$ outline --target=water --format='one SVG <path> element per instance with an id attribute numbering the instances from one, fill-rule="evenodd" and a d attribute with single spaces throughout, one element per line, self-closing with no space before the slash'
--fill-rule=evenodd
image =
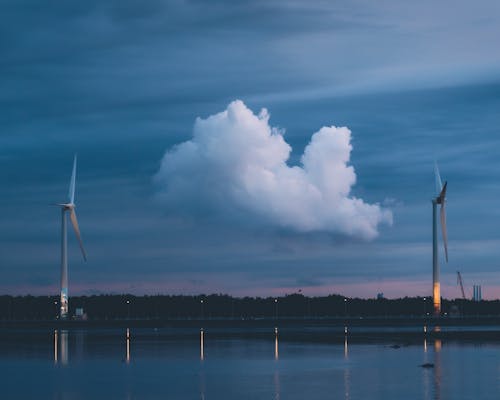
<path id="1" fill-rule="evenodd" d="M 286 341 L 280 332 L 269 331 L 269 338 L 213 338 L 209 330 L 202 332 L 193 329 L 177 330 L 130 329 L 113 330 L 61 331 L 36 330 L 0 331 L 0 371 L 2 378 L 1 398 L 14 399 L 276 399 L 497 399 L 500 392 L 500 346 L 497 342 L 480 344 L 423 339 L 420 343 L 392 345 L 385 343 L 349 343 L 348 339 L 341 343 L 332 344 Z M 428 368 L 421 367 L 426 363 L 434 364 Z"/>

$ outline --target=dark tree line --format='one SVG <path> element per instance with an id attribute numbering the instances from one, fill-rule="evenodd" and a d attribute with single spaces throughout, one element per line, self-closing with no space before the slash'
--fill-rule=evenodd
<path id="1" fill-rule="evenodd" d="M 338 295 L 331 295 L 323 297 L 306 297 L 299 293 L 276 298 L 245 297 L 241 298 L 220 294 L 189 296 L 173 296 L 167 295 L 139 296 L 119 295 L 78 296 L 70 298 L 70 315 L 76 315 L 76 308 L 82 308 L 89 320 L 118 319 L 176 319 L 257 318 L 312 318 L 335 317 L 370 317 L 423 316 L 432 313 L 432 298 L 408 297 L 397 299 L 371 299 L 349 298 Z M 59 296 L 5 296 L 0 296 L 0 320 L 46 320 L 55 319 L 59 311 Z M 475 302 L 461 299 L 451 300 L 442 299 L 442 312 L 446 315 L 483 316 L 500 316 L 500 300 Z"/>

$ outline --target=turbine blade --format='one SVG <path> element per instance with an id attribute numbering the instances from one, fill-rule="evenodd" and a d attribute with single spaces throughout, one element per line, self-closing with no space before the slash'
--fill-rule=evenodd
<path id="1" fill-rule="evenodd" d="M 436 190 L 436 194 L 438 194 L 442 191 L 443 187 L 441 179 L 437 162 L 435 162 L 434 167 L 435 176 Z"/>
<path id="2" fill-rule="evenodd" d="M 446 217 L 445 206 L 444 197 L 443 200 L 441 204 L 440 214 L 442 233 L 443 243 L 444 247 L 445 255 L 446 262 L 448 262 L 448 253 L 447 236 Z M 445 185 L 444 190 L 447 189 Z"/>
<path id="3" fill-rule="evenodd" d="M 70 183 L 69 190 L 68 198 L 69 196 L 69 202 L 70 204 L 74 204 L 75 189 L 76 179 L 76 172 L 77 160 L 77 156 L 75 153 L 73 167 Z"/>
<path id="4" fill-rule="evenodd" d="M 87 260 L 85 251 L 83 245 L 77 220 L 76 213 L 74 209 L 75 208 L 71 208 L 70 215 L 71 221 L 76 235 L 79 242 L 79 244 L 83 257 L 85 261 Z"/>

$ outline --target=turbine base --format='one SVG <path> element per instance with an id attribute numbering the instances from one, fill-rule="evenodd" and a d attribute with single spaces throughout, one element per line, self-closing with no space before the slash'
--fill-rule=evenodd
<path id="1" fill-rule="evenodd" d="M 434 316 L 440 316 L 441 312 L 441 302 L 440 287 L 440 283 L 438 282 L 433 284 L 433 304 Z"/>

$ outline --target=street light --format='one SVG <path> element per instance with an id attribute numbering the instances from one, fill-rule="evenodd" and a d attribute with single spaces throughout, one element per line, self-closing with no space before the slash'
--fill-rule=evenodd
<path id="1" fill-rule="evenodd" d="M 127 299 L 126 301 L 127 307 L 127 318 L 130 319 L 130 300 Z"/>
<path id="2" fill-rule="evenodd" d="M 56 312 L 56 319 L 58 318 L 59 314 L 58 305 L 58 301 L 56 300 L 55 299 L 54 304 Z"/>
<path id="3" fill-rule="evenodd" d="M 274 299 L 275 305 L 275 319 L 279 318 L 278 317 L 278 299 L 276 298 Z"/>
<path id="4" fill-rule="evenodd" d="M 426 297 L 423 298 L 424 306 L 424 317 L 426 314 L 426 299 L 427 301 Z"/>
<path id="5" fill-rule="evenodd" d="M 346 317 L 347 315 L 347 298 L 344 298 L 344 313 Z"/>
<path id="6" fill-rule="evenodd" d="M 204 319 L 204 301 L 202 298 L 200 301 L 201 315 L 201 319 Z"/>

